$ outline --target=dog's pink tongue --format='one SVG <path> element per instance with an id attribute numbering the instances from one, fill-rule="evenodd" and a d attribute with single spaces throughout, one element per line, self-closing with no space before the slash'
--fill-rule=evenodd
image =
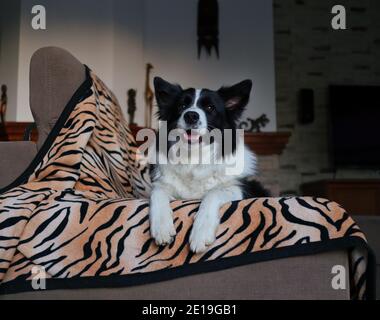
<path id="1" fill-rule="evenodd" d="M 186 140 L 191 142 L 194 143 L 192 142 L 197 142 L 199 139 L 200 135 L 196 133 L 192 132 L 185 132 L 184 136 Z"/>

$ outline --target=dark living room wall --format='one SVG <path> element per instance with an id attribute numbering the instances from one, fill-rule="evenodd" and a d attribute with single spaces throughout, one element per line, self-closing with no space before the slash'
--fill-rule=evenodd
<path id="1" fill-rule="evenodd" d="M 331 26 L 331 8 L 338 2 L 329 0 L 273 0 L 274 20 L 277 121 L 279 131 L 290 131 L 292 135 L 289 144 L 280 158 L 279 183 L 282 194 L 299 193 L 301 183 L 317 180 L 333 178 L 334 174 L 331 167 L 329 154 L 328 107 L 328 85 L 333 84 L 370 85 L 380 85 L 380 0 L 343 0 L 338 3 L 345 6 L 347 15 L 347 30 L 333 30 Z M 298 93 L 301 88 L 309 88 L 314 90 L 315 120 L 312 124 L 302 125 L 298 123 Z M 380 171 L 349 171 L 338 170 L 336 178 L 380 178 Z"/>
<path id="2" fill-rule="evenodd" d="M 8 104 L 6 120 L 13 120 L 16 118 L 17 110 L 17 83 L 18 61 L 19 42 L 20 22 L 20 0 L 0 0 L 0 85 L 7 85 L 7 90 Z"/>

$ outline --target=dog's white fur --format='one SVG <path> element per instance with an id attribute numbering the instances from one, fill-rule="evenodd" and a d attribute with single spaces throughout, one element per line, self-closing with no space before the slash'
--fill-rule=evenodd
<path id="1" fill-rule="evenodd" d="M 179 164 L 158 164 L 153 177 L 153 187 L 150 199 L 150 216 L 151 234 L 158 245 L 163 245 L 171 242 L 176 233 L 169 201 L 177 199 L 202 199 L 201 204 L 195 218 L 190 238 L 190 247 L 193 252 L 203 252 L 215 239 L 217 228 L 219 224 L 219 210 L 225 203 L 236 200 L 241 200 L 243 196 L 238 179 L 254 175 L 256 167 L 256 157 L 244 144 L 238 143 L 234 159 L 244 165 L 243 169 L 239 175 L 228 174 L 227 166 L 232 164 L 227 160 L 221 164 L 204 164 L 187 159 L 182 159 Z M 189 110 L 193 109 L 200 114 L 200 119 L 206 121 L 203 111 L 196 106 L 200 91 L 197 90 L 196 98 L 193 105 Z M 211 151 L 202 144 L 196 144 L 191 148 L 200 148 L 199 152 L 206 153 Z M 181 117 L 178 124 L 181 128 Z"/>
<path id="2" fill-rule="evenodd" d="M 219 210 L 221 206 L 228 202 L 236 200 L 241 200 L 243 195 L 237 179 L 255 174 L 255 155 L 244 146 L 240 156 L 244 156 L 244 160 L 240 159 L 237 161 L 244 161 L 244 170 L 239 176 L 226 174 L 226 164 L 170 164 L 158 165 L 150 199 L 150 211 L 151 233 L 157 244 L 162 245 L 172 242 L 172 237 L 176 234 L 173 222 L 172 211 L 170 207 L 170 201 L 177 199 L 202 199 L 200 207 L 196 215 L 192 231 L 190 237 L 190 247 L 192 251 L 197 252 L 205 251 L 207 246 L 215 240 L 216 231 L 219 224 Z"/>

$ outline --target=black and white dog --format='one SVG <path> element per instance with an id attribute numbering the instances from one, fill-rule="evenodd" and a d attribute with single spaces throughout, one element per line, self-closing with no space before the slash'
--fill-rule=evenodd
<path id="1" fill-rule="evenodd" d="M 175 154 L 182 150 L 195 150 L 196 155 L 202 154 L 202 159 L 213 154 L 213 159 L 222 160 L 232 159 L 242 164 L 241 170 L 234 174 L 228 173 L 226 161 L 207 163 L 200 161 L 192 161 L 193 154 L 184 156 L 179 155 L 179 161 L 172 163 L 169 158 L 170 152 L 159 150 L 160 155 L 169 160 L 165 163 L 159 163 L 152 166 L 151 173 L 153 186 L 150 198 L 150 232 L 158 245 L 170 244 L 176 233 L 174 226 L 170 201 L 176 199 L 202 199 L 199 209 L 195 217 L 189 241 L 191 250 L 198 253 L 206 250 L 207 246 L 213 243 L 219 223 L 219 210 L 222 205 L 231 201 L 254 197 L 264 197 L 269 195 L 259 182 L 252 179 L 256 172 L 256 157 L 242 142 L 236 139 L 237 123 L 248 102 L 252 84 L 249 79 L 230 87 L 223 87 L 216 91 L 205 89 L 189 89 L 183 90 L 181 86 L 172 84 L 156 76 L 154 83 L 159 119 L 167 124 L 166 131 L 176 130 L 180 133 L 176 141 L 167 141 L 168 150 L 176 143 L 177 148 Z M 230 129 L 231 137 L 230 148 L 226 147 L 225 140 L 225 129 Z M 220 141 L 209 135 L 212 130 L 218 130 L 222 133 Z"/>

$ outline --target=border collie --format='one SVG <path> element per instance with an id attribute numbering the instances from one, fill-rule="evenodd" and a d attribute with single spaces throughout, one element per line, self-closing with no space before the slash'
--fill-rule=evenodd
<path id="1" fill-rule="evenodd" d="M 165 142 L 167 150 L 162 150 L 158 144 L 160 158 L 168 161 L 160 161 L 151 167 L 151 175 L 153 188 L 150 197 L 150 233 L 158 245 L 163 245 L 171 243 L 176 234 L 170 205 L 170 201 L 177 199 L 202 199 L 199 209 L 195 217 L 189 241 L 191 250 L 197 253 L 205 251 L 209 245 L 214 242 L 219 222 L 219 209 L 227 202 L 248 198 L 269 196 L 268 191 L 262 187 L 260 183 L 252 179 L 256 172 L 256 156 L 243 143 L 237 139 L 237 123 L 248 102 L 252 84 L 249 79 L 229 87 L 223 87 L 216 91 L 190 88 L 185 90 L 178 85 L 170 83 L 156 76 L 154 83 L 156 98 L 158 105 L 158 119 L 166 124 L 165 128 L 160 127 L 158 131 L 166 130 L 170 137 L 170 131 L 175 130 L 179 133 L 174 141 L 169 139 Z M 241 170 L 234 173 L 228 172 L 228 159 L 242 163 Z M 178 151 L 190 151 L 191 154 L 182 152 L 185 156 L 180 155 L 176 162 L 171 161 L 170 153 L 178 155 Z M 219 129 L 221 139 L 216 138 L 209 133 Z M 232 143 L 226 144 L 226 132 L 230 133 Z M 213 161 L 209 162 L 199 161 L 199 153 L 202 159 L 211 157 Z M 194 154 L 198 156 L 194 162 Z M 176 146 L 175 152 L 170 152 Z"/>

